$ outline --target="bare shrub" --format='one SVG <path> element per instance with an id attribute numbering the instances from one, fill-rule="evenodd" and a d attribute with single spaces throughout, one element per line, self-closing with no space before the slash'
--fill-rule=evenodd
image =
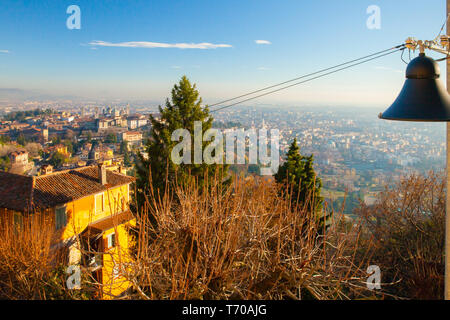
<path id="1" fill-rule="evenodd" d="M 26 215 L 17 221 L 8 218 L 6 214 L 2 216 L 0 227 L 0 299 L 76 299 L 85 298 L 84 293 L 78 290 L 67 290 L 66 283 L 65 265 L 67 266 L 67 251 L 54 245 L 58 242 L 58 238 L 54 230 L 54 225 L 48 216 L 38 214 Z"/>
<path id="2" fill-rule="evenodd" d="M 38 153 L 43 150 L 42 145 L 39 143 L 27 143 L 25 146 L 26 151 L 29 153 L 30 157 L 36 157 L 40 154 Z"/>
<path id="3" fill-rule="evenodd" d="M 384 282 L 396 283 L 396 285 L 385 288 L 389 292 L 400 297 L 416 299 L 442 299 L 444 292 L 444 263 L 443 252 L 445 240 L 445 183 L 444 174 L 438 174 L 431 172 L 426 176 L 415 174 L 403 177 L 394 187 L 388 187 L 380 193 L 376 202 L 373 206 L 362 205 L 356 212 L 362 219 L 366 236 L 364 242 L 372 244 L 373 263 L 380 266 Z"/>
<path id="4" fill-rule="evenodd" d="M 322 236 L 317 233 L 317 221 L 311 212 L 300 208 L 292 208 L 289 201 L 281 197 L 277 185 L 263 180 L 252 181 L 236 178 L 230 188 L 224 188 L 218 180 L 208 181 L 201 191 L 195 181 L 186 187 L 177 187 L 174 192 L 176 196 L 168 191 L 160 198 L 147 198 L 147 211 L 140 215 L 137 224 L 135 259 L 127 276 L 136 289 L 131 298 L 158 299 L 345 299 L 375 297 L 376 293 L 366 289 L 366 282 L 368 261 L 360 261 L 359 266 L 354 263 L 355 251 L 353 238 L 359 236 L 351 224 L 346 231 L 332 226 Z"/>
<path id="5" fill-rule="evenodd" d="M 19 148 L 13 145 L 0 145 L 0 157 L 8 156 L 8 154 L 19 149 Z"/>

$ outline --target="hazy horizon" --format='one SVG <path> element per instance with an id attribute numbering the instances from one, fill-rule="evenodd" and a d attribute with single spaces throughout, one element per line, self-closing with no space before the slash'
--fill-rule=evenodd
<path id="1" fill-rule="evenodd" d="M 366 23 L 370 15 L 366 10 L 373 4 L 369 1 L 337 2 L 326 0 L 311 2 L 285 1 L 281 7 L 277 1 L 266 1 L 263 7 L 258 1 L 241 2 L 237 1 L 217 2 L 191 1 L 187 3 L 110 1 L 106 3 L 81 0 L 76 2 L 80 9 L 80 29 L 69 29 L 66 24 L 71 15 L 66 12 L 72 1 L 29 1 L 25 3 L 5 0 L 0 3 L 0 102 L 15 102 L 33 99 L 40 100 L 150 101 L 163 103 L 174 85 L 184 74 L 196 85 L 205 104 L 213 104 L 217 102 L 401 44 L 410 35 L 426 40 L 435 38 L 445 18 L 445 2 L 436 0 L 426 2 L 403 0 L 377 3 L 380 9 L 380 29 L 369 29 Z M 254 104 L 290 105 L 295 104 L 321 105 L 326 104 L 351 105 L 363 107 L 385 105 L 393 101 L 403 85 L 405 65 L 398 53 L 332 75 L 255 100 Z M 240 11 L 233 10 L 239 4 Z"/>

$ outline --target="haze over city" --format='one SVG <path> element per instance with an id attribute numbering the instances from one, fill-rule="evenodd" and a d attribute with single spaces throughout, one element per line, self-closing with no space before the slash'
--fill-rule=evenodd
<path id="1" fill-rule="evenodd" d="M 450 81 L 444 86 L 450 72 L 450 0 L 342 0 L 225 0 L 0 0 L 0 300 L 146 300 L 146 313 L 161 311 L 167 318 L 228 317 L 288 318 L 303 308 L 303 300 L 450 300 L 450 170 Z M 152 304 L 150 300 L 177 300 L 170 304 Z"/>

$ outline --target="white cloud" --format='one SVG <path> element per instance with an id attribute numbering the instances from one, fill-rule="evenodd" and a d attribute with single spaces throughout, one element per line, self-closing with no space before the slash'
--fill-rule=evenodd
<path id="1" fill-rule="evenodd" d="M 181 66 L 173 65 L 175 66 L 171 66 L 172 69 L 181 69 Z"/>
<path id="2" fill-rule="evenodd" d="M 0 50 L 0 53 L 9 53 L 9 50 Z"/>
<path id="3" fill-rule="evenodd" d="M 190 49 L 206 49 L 227 48 L 232 47 L 232 45 L 226 44 L 198 43 L 176 43 L 172 44 L 168 43 L 162 43 L 141 41 L 137 42 L 126 42 L 114 43 L 102 41 L 95 40 L 90 42 L 89 45 L 93 46 L 112 47 L 117 47 L 140 48 L 167 48 Z"/>
<path id="4" fill-rule="evenodd" d="M 268 45 L 272 44 L 270 41 L 266 40 L 255 40 L 255 43 L 258 44 Z"/>
<path id="5" fill-rule="evenodd" d="M 265 67 L 261 67 L 263 66 L 259 67 L 258 66 L 257 70 L 266 71 L 264 70 L 269 70 L 269 68 Z"/>

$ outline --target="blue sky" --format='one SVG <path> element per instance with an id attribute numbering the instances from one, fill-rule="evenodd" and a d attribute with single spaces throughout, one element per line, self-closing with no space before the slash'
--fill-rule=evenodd
<path id="1" fill-rule="evenodd" d="M 170 94 L 171 87 L 184 73 L 196 83 L 205 102 L 210 104 L 230 97 L 400 44 L 410 35 L 422 39 L 434 39 L 445 19 L 445 0 L 418 1 L 414 0 L 341 0 L 290 1 L 284 0 L 171 1 L 65 0 L 0 0 L 0 88 L 15 88 L 58 95 L 65 94 L 96 98 L 145 99 L 159 101 Z M 253 104 L 324 105 L 344 105 L 377 106 L 391 102 L 400 90 L 403 82 L 405 65 L 400 59 L 400 54 L 396 54 L 316 81 L 256 100 Z M 130 47 L 129 42 L 149 42 L 173 45 L 178 43 L 195 44 L 206 43 L 225 46 L 207 49 L 153 48 Z M 70 30 L 66 28 L 67 8 L 71 5 L 78 5 L 81 10 L 81 30 Z M 371 4 L 381 8 L 381 30 L 371 30 L 366 27 L 367 9 Z M 271 44 L 258 44 L 254 40 L 266 40 Z M 122 47 L 105 45 L 122 43 Z"/>

